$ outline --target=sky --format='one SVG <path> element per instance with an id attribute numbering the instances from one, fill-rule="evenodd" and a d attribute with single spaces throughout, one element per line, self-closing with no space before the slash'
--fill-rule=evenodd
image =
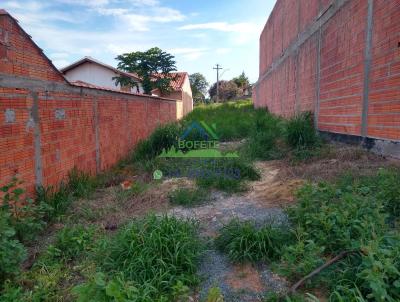
<path id="1" fill-rule="evenodd" d="M 258 78 L 259 60 L 259 37 L 276 0 L 71 0 L 1 0 L 0 7 L 5 9 L 17 19 L 25 30 L 43 50 L 58 68 L 64 67 L 86 56 L 90 56 L 113 66 L 117 65 L 116 56 L 128 52 L 143 51 L 156 46 L 176 57 L 178 71 L 199 72 L 205 75 L 210 84 L 216 82 L 216 71 L 212 68 L 218 63 L 224 68 L 221 72 L 223 80 L 229 80 L 238 75 L 243 71 L 247 74 L 251 82 L 256 82 Z"/>

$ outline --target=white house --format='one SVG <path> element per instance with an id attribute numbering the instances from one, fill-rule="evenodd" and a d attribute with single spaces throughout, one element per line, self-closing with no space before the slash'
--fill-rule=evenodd
<path id="1" fill-rule="evenodd" d="M 90 57 L 84 57 L 84 58 L 60 70 L 69 81 L 83 86 L 89 86 L 98 87 L 135 93 L 143 93 L 144 91 L 142 86 L 140 83 L 140 79 L 137 75 L 121 71 L 109 65 L 103 63 Z M 117 86 L 114 78 L 121 76 L 128 77 L 138 82 L 138 87 L 122 87 L 118 84 Z"/>

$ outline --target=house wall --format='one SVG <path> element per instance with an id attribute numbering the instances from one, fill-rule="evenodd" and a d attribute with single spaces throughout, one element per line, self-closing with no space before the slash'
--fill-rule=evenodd
<path id="1" fill-rule="evenodd" d="M 24 182 L 23 186 L 33 195 L 35 185 L 53 186 L 59 184 L 73 167 L 94 174 L 110 167 L 123 157 L 142 139 L 146 137 L 160 124 L 176 120 L 178 102 L 174 100 L 77 87 L 69 84 L 9 15 L 0 12 L 0 45 L 2 50 L 0 60 L 0 187 L 6 184 L 16 175 Z"/>
<path id="2" fill-rule="evenodd" d="M 191 87 L 189 79 L 188 75 L 187 77 L 186 75 L 184 83 L 182 87 L 182 92 L 183 110 L 183 114 L 185 115 L 189 113 L 193 110 L 193 99 Z"/>
<path id="3" fill-rule="evenodd" d="M 94 63 L 86 62 L 68 71 L 64 74 L 67 79 L 72 82 L 75 81 L 83 81 L 90 84 L 111 89 L 116 89 L 121 90 L 121 86 L 115 84 L 115 80 L 112 79 L 120 75 L 111 70 Z M 141 84 L 139 84 L 139 94 L 144 92 L 143 88 Z M 132 88 L 131 92 L 136 93 L 137 92 L 136 88 Z"/>
<path id="4" fill-rule="evenodd" d="M 268 107 L 271 112 L 285 116 L 291 116 L 302 111 L 313 111 L 315 115 L 316 125 L 320 131 L 358 137 L 383 144 L 391 142 L 390 153 L 400 155 L 399 147 L 400 133 L 400 0 L 278 0 L 260 38 L 260 75 L 253 92 L 255 107 Z"/>
<path id="5" fill-rule="evenodd" d="M 182 101 L 181 108 L 182 112 L 181 117 L 182 117 L 194 110 L 193 109 L 193 100 L 191 87 L 190 83 L 189 78 L 187 75 L 182 86 L 182 91 L 174 91 L 164 95 L 163 96 L 168 98 L 180 100 Z M 158 90 L 155 94 L 161 94 Z"/>

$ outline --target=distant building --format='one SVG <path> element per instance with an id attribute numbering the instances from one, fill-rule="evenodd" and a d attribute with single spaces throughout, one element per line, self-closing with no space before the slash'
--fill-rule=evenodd
<path id="1" fill-rule="evenodd" d="M 99 87 L 127 92 L 138 93 L 144 93 L 143 88 L 140 83 L 141 79 L 137 75 L 121 71 L 109 65 L 103 63 L 90 57 L 84 57 L 84 58 L 68 66 L 61 69 L 62 72 L 68 81 L 84 86 L 91 87 Z M 116 85 L 116 81 L 114 78 L 121 76 L 131 78 L 138 83 L 137 87 L 125 87 L 120 85 Z"/>
<path id="2" fill-rule="evenodd" d="M 189 79 L 189 74 L 186 72 L 172 72 L 173 79 L 171 83 L 171 87 L 172 91 L 166 94 L 162 94 L 159 89 L 155 89 L 152 91 L 152 95 L 157 96 L 164 97 L 172 99 L 182 100 L 183 111 L 183 115 L 185 115 L 193 110 L 193 99 L 191 87 Z"/>

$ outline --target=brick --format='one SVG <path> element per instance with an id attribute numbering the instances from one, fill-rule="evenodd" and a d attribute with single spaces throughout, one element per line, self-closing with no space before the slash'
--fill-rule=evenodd
<path id="1" fill-rule="evenodd" d="M 43 185 L 48 186 L 57 186 L 74 166 L 92 174 L 96 173 L 96 149 L 94 123 L 93 97 L 67 92 L 56 92 L 50 91 L 38 91 L 39 99 L 39 111 L 41 138 L 41 148 L 43 176 Z M 112 166 L 129 153 L 141 139 L 145 138 L 160 122 L 164 123 L 176 120 L 177 116 L 177 102 L 166 102 L 157 98 L 148 98 L 116 93 L 97 96 L 98 108 L 100 155 L 103 170 Z M 14 174 L 18 172 L 20 177 L 29 193 L 34 194 L 35 181 L 34 144 L 33 129 L 26 126 L 30 117 L 29 110 L 33 103 L 32 98 L 25 89 L 0 87 L 0 187 L 8 182 Z M 27 36 L 20 31 L 16 23 L 7 16 L 0 16 L 0 30 L 7 29 L 8 33 L 10 51 L 6 52 L 7 60 L 0 59 L 0 73 L 11 74 L 15 76 L 27 76 L 33 79 L 38 79 L 59 82 L 65 81 Z M 4 111 L 10 108 L 15 109 L 16 117 L 15 122 L 11 124 L 4 124 Z M 65 117 L 62 121 L 56 119 L 55 110 L 61 108 L 65 111 Z"/>

